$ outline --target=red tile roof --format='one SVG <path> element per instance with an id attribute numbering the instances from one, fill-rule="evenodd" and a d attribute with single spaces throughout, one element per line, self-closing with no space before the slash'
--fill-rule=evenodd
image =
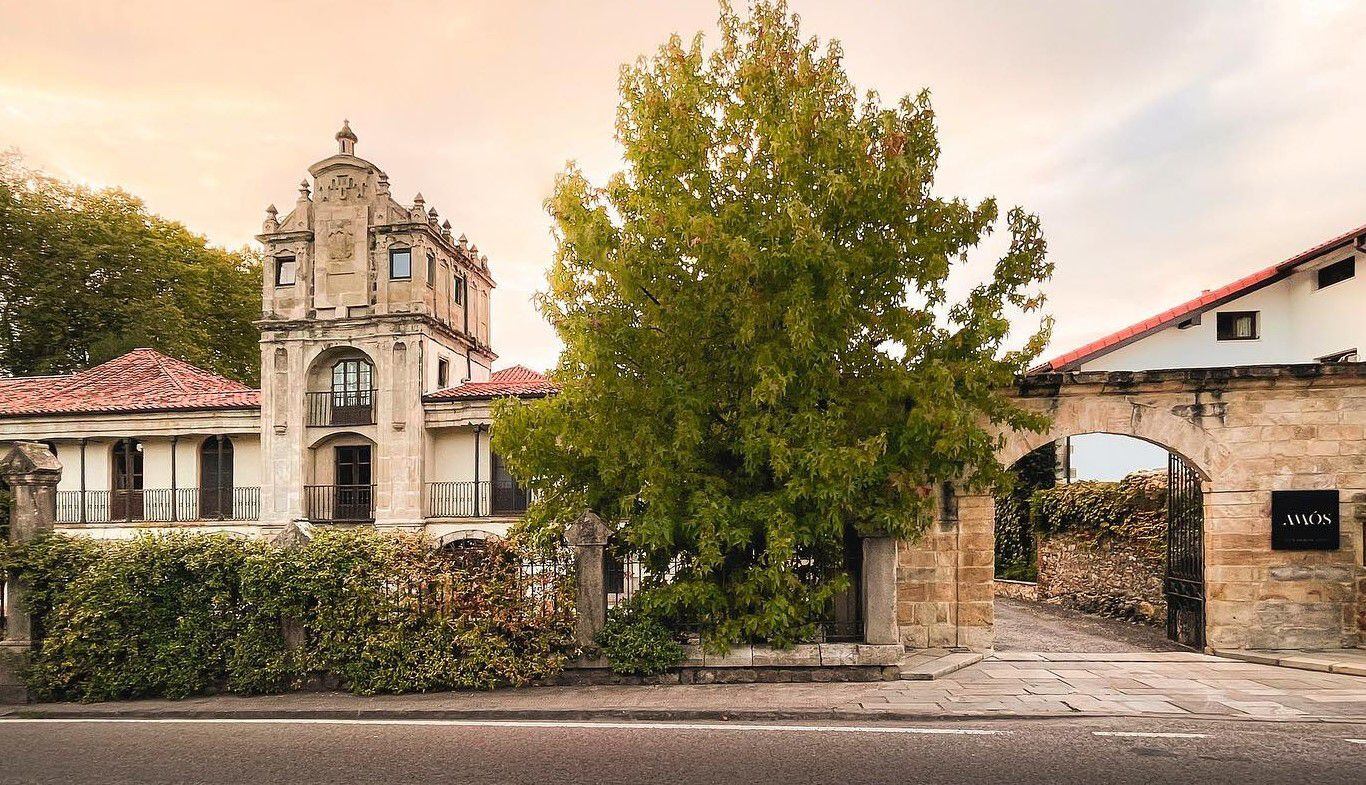
<path id="1" fill-rule="evenodd" d="M 92 413 L 111 413 L 153 411 L 255 409 L 260 407 L 260 392 L 242 384 L 149 349 L 134 350 L 115 359 L 71 375 L 34 377 L 0 378 L 0 417 Z"/>
<path id="2" fill-rule="evenodd" d="M 466 383 L 462 385 L 433 393 L 424 398 L 428 401 L 446 401 L 480 399 L 508 396 L 529 397 L 539 397 L 556 393 L 558 389 L 545 375 L 520 365 L 493 372 L 487 381 Z"/>
<path id="3" fill-rule="evenodd" d="M 1192 316 L 1218 306 L 1287 277 L 1298 266 L 1320 255 L 1350 243 L 1356 238 L 1366 235 L 1366 224 L 1318 244 L 1274 265 L 1258 271 L 1217 289 L 1210 290 L 1191 300 L 1057 357 L 1031 370 L 1031 374 L 1074 370 L 1079 366 Z"/>

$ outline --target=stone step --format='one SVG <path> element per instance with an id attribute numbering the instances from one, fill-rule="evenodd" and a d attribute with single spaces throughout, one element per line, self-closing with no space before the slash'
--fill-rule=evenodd
<path id="1" fill-rule="evenodd" d="M 899 664 L 900 668 L 899 678 L 903 680 L 931 680 L 938 679 L 982 661 L 984 656 L 981 652 L 934 650 L 927 650 L 908 653 Z"/>

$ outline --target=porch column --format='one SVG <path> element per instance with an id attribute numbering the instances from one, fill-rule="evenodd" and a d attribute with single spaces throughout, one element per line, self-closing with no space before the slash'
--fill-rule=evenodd
<path id="1" fill-rule="evenodd" d="M 54 529 L 56 516 L 56 488 L 61 475 L 61 465 L 45 445 L 31 442 L 18 442 L 0 461 L 0 474 L 11 493 L 9 539 L 12 544 L 27 543 Z M 32 625 L 28 612 L 23 608 L 27 587 L 19 573 L 12 571 L 6 576 L 5 611 L 6 626 L 4 639 L 0 644 L 0 703 L 24 702 L 27 698 L 27 693 L 19 677 L 32 644 Z"/>
<path id="2" fill-rule="evenodd" d="M 897 618 L 896 597 L 897 593 L 896 578 L 897 543 L 895 538 L 883 536 L 870 536 L 862 538 L 862 584 L 864 641 L 869 644 L 898 644 L 900 640 Z"/>
<path id="3" fill-rule="evenodd" d="M 591 646 L 606 622 L 605 563 L 605 550 L 608 539 L 608 529 L 599 516 L 589 510 L 566 533 L 566 539 L 574 549 L 577 591 L 576 642 L 581 646 Z"/>

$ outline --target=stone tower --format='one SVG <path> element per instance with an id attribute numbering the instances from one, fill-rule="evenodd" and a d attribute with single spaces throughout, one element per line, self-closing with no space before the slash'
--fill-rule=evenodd
<path id="1" fill-rule="evenodd" d="M 373 520 L 379 527 L 420 525 L 425 440 L 422 395 L 469 380 L 484 381 L 495 358 L 489 338 L 489 297 L 494 286 L 486 259 L 462 237 L 453 240 L 450 228 L 418 193 L 409 207 L 392 198 L 387 174 L 355 153 L 357 136 L 346 122 L 336 136 L 338 152 L 310 166 L 294 207 L 282 220 L 272 204 L 258 239 L 264 246 L 261 356 L 263 485 L 262 523 L 280 525 L 298 518 L 343 522 Z"/>

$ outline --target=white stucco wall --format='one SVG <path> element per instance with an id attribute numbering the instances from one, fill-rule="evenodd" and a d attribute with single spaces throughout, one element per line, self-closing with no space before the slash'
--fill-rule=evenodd
<path id="1" fill-rule="evenodd" d="M 1355 254 L 1342 250 L 1307 264 L 1287 278 L 1203 314 L 1200 323 L 1182 330 L 1174 325 L 1082 365 L 1081 370 L 1140 370 L 1313 362 L 1318 358 L 1353 347 L 1366 352 L 1366 255 L 1356 253 L 1357 276 L 1323 289 L 1317 288 L 1317 269 Z M 1259 338 L 1255 340 L 1217 341 L 1217 312 L 1259 311 Z"/>

